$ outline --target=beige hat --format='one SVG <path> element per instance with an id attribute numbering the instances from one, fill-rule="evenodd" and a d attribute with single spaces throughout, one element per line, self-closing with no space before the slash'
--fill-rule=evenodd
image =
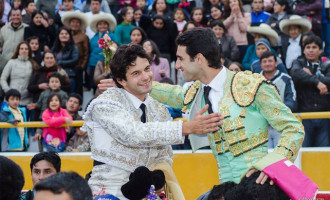
<path id="1" fill-rule="evenodd" d="M 107 13 L 103 13 L 101 14 L 97 14 L 92 16 L 90 20 L 90 24 L 89 25 L 90 27 L 95 33 L 98 32 L 97 27 L 97 23 L 101 21 L 106 21 L 109 25 L 111 27 L 109 27 L 112 32 L 115 30 L 117 23 L 115 17 L 111 14 Z"/>
<path id="2" fill-rule="evenodd" d="M 280 22 L 279 26 L 281 31 L 286 34 L 289 35 L 289 26 L 292 25 L 300 26 L 302 29 L 302 33 L 310 31 L 312 27 L 312 25 L 310 21 L 298 15 L 293 15 L 288 19 L 284 19 L 281 21 Z"/>
<path id="3" fill-rule="evenodd" d="M 83 12 L 77 11 L 68 11 L 64 13 L 61 19 L 63 24 L 67 27 L 69 27 L 69 26 L 71 19 L 79 19 L 81 22 L 81 26 L 80 30 L 85 30 L 88 24 L 88 18 Z"/>
<path id="4" fill-rule="evenodd" d="M 254 34 L 260 34 L 266 36 L 267 38 L 270 42 L 272 46 L 276 45 L 278 41 L 278 35 L 276 31 L 271 28 L 268 24 L 262 23 L 258 26 L 252 26 L 248 27 L 247 31 L 254 36 L 256 35 Z"/>

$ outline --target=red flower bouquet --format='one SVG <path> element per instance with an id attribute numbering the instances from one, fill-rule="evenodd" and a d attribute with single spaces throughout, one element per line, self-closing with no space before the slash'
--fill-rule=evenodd
<path id="1" fill-rule="evenodd" d="M 106 72 L 108 73 L 110 70 L 110 61 L 113 55 L 116 50 L 111 39 L 108 34 L 105 34 L 103 37 L 98 40 L 98 44 L 101 49 L 104 56 L 104 67 Z"/>

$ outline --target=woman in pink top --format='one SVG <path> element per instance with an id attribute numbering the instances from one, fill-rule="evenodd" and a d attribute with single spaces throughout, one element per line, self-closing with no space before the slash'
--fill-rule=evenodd
<path id="1" fill-rule="evenodd" d="M 43 128 L 43 147 L 45 150 L 52 151 L 60 152 L 64 151 L 66 143 L 66 139 L 67 139 L 65 127 L 60 127 L 61 125 L 65 123 L 69 125 L 72 124 L 72 118 L 65 109 L 61 108 L 61 98 L 58 94 L 54 93 L 55 94 L 52 94 L 48 97 L 47 102 L 48 108 L 44 111 L 42 115 L 42 120 L 50 127 L 47 127 Z"/>
<path id="2" fill-rule="evenodd" d="M 243 4 L 241 0 L 229 0 L 229 4 L 225 5 L 225 8 L 224 12 L 223 17 L 225 20 L 223 22 L 227 30 L 227 35 L 232 36 L 234 39 L 240 51 L 241 59 L 240 58 L 241 61 L 244 56 L 247 48 L 248 47 L 247 30 L 251 23 L 251 18 L 250 13 L 245 13 L 243 8 Z"/>
<path id="3" fill-rule="evenodd" d="M 153 73 L 153 80 L 155 81 L 159 81 L 163 79 L 164 78 L 169 78 L 170 74 L 170 68 L 168 60 L 159 56 L 159 51 L 156 44 L 151 40 L 145 40 L 142 45 L 147 54 L 152 58 L 151 69 Z"/>

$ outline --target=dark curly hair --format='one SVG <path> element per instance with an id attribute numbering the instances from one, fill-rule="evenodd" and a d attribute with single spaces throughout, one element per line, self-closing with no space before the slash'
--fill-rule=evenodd
<path id="1" fill-rule="evenodd" d="M 61 160 L 58 154 L 59 153 L 57 153 L 53 151 L 48 151 L 50 152 L 43 152 L 36 154 L 31 160 L 30 165 L 31 173 L 33 168 L 33 167 L 40 161 L 44 160 L 52 164 L 56 171 L 56 172 L 60 172 L 61 168 Z"/>
<path id="2" fill-rule="evenodd" d="M 126 73 L 129 67 L 135 65 L 134 62 L 136 61 L 137 57 L 144 58 L 148 59 L 149 63 L 151 61 L 150 58 L 144 50 L 141 45 L 133 44 L 126 44 L 128 45 L 123 45 L 119 47 L 111 60 L 110 64 L 110 68 L 112 73 L 113 78 L 118 88 L 123 88 L 121 84 L 117 81 L 120 80 L 127 80 L 126 77 Z"/>

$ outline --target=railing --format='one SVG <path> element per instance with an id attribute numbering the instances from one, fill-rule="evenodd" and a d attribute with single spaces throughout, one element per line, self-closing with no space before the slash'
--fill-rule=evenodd
<path id="1" fill-rule="evenodd" d="M 330 112 L 309 112 L 305 113 L 294 113 L 294 114 L 298 120 L 302 121 L 304 119 L 330 119 Z M 0 128 L 5 128 L 24 127 L 30 128 L 37 127 L 47 127 L 48 125 L 43 122 L 37 121 L 32 121 L 30 122 L 22 122 L 15 126 L 9 123 L 1 122 L 0 124 Z M 84 121 L 85 120 L 76 120 L 69 126 L 74 127 L 79 127 L 83 125 Z M 177 118 L 176 120 L 180 119 L 184 121 L 187 121 L 187 119 L 183 118 Z M 64 124 L 61 126 L 64 127 L 68 125 Z"/>

